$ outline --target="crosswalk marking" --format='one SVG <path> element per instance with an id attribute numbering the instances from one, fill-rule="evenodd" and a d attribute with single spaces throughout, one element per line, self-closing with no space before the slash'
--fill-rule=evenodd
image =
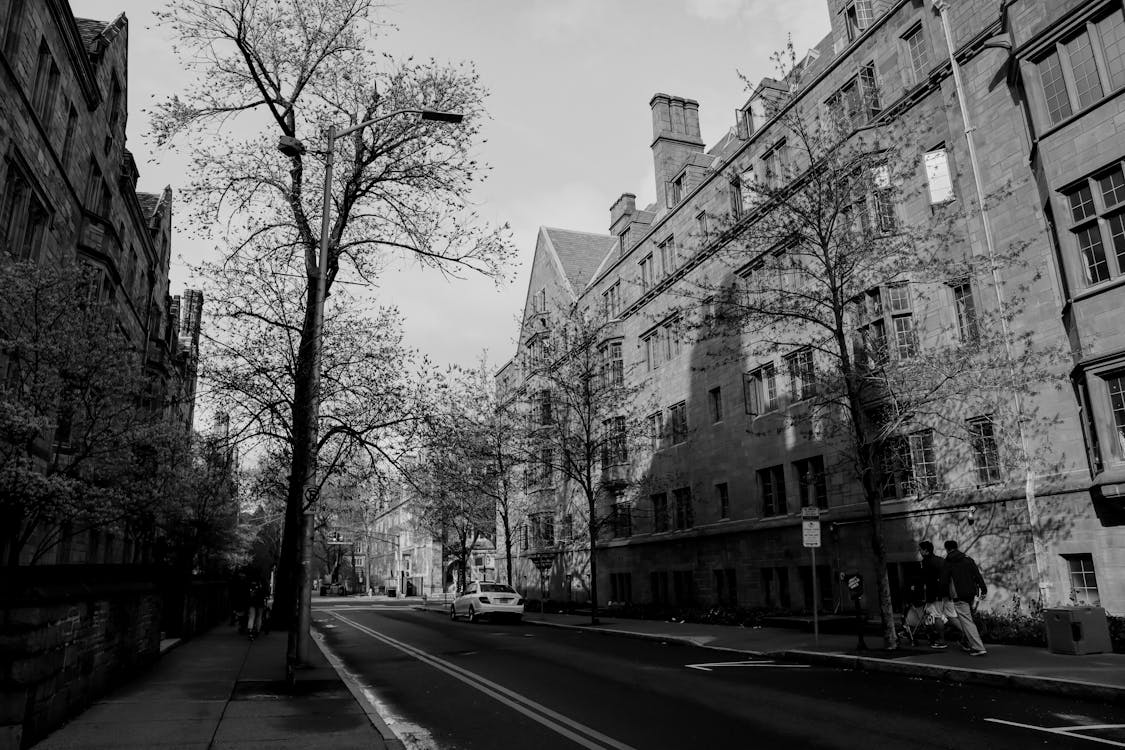
<path id="1" fill-rule="evenodd" d="M 1119 724 L 1082 725 L 1066 727 L 1044 727 L 1005 720 L 986 717 L 985 721 L 1037 731 L 1065 736 L 1113 746 L 1125 748 L 1125 742 L 1081 734 L 1085 731 L 1112 729 L 1125 729 L 1125 725 Z"/>

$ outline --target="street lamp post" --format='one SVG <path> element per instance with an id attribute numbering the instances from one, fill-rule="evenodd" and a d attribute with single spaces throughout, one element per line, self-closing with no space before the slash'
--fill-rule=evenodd
<path id="1" fill-rule="evenodd" d="M 317 424 L 319 417 L 321 364 L 324 310 L 326 294 L 328 255 L 330 240 L 330 215 L 335 143 L 337 139 L 372 125 L 401 115 L 416 114 L 423 120 L 459 124 L 464 116 L 460 113 L 411 108 L 398 110 L 354 124 L 338 132 L 334 125 L 328 128 L 318 263 L 312 318 L 310 323 L 311 353 L 310 413 L 313 435 L 310 447 L 312 454 L 308 473 L 304 479 L 305 487 L 304 497 L 311 498 L 310 505 L 314 502 L 318 491 L 316 472 L 318 461 L 316 439 Z M 310 557 L 313 527 L 310 510 L 304 513 L 297 541 L 297 558 L 299 565 L 297 572 L 296 603 L 297 617 L 291 622 L 287 647 L 287 672 L 289 679 L 293 680 L 295 667 L 308 661 L 311 618 Z M 295 157 L 305 153 L 305 146 L 293 136 L 282 136 L 277 149 L 286 156 Z"/>

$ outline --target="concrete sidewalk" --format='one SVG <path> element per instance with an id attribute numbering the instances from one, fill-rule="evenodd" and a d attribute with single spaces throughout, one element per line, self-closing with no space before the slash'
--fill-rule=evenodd
<path id="1" fill-rule="evenodd" d="M 285 682 L 286 633 L 272 633 L 251 642 L 232 627 L 221 625 L 172 649 L 147 673 L 111 693 L 34 747 L 38 750 L 58 750 L 64 748 L 148 748 L 173 747 L 203 750 L 209 748 L 329 748 L 339 750 L 403 747 L 377 716 L 369 714 L 366 702 L 358 700 L 315 643 L 310 654 L 311 667 L 300 671 L 296 688 L 290 691 Z"/>
<path id="2" fill-rule="evenodd" d="M 729 626 L 605 617 L 594 627 L 584 615 L 525 613 L 524 620 L 533 624 L 692 645 L 726 652 L 734 656 L 762 656 L 791 661 L 874 671 L 893 672 L 953 681 L 992 685 L 1125 704 L 1125 654 L 1068 655 L 1052 653 L 1043 648 L 986 644 L 988 656 L 972 658 L 952 644 L 949 649 L 902 648 L 894 652 L 882 651 L 882 638 L 866 634 L 867 651 L 858 652 L 856 635 L 822 634 L 817 642 L 811 632 L 791 628 Z M 441 602 L 425 603 L 427 609 L 445 614 L 449 606 Z"/>

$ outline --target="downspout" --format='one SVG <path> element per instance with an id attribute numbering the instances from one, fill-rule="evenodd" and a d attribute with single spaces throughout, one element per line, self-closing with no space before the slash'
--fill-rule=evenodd
<path id="1" fill-rule="evenodd" d="M 934 6 L 941 18 L 952 75 L 964 126 L 964 132 L 976 193 L 978 207 L 1001 325 L 1010 382 L 1014 384 L 1016 375 L 1010 333 L 1006 315 L 1006 304 L 997 262 L 993 237 L 973 134 L 975 129 L 970 118 L 960 67 L 957 62 L 948 14 L 949 0 L 935 0 Z M 1036 492 L 1036 480 L 1030 457 L 1022 400 L 1017 390 L 1013 388 L 1012 397 L 1015 410 L 1025 476 L 1025 503 L 1031 530 L 1033 554 L 1036 568 L 1041 605 L 1045 606 L 1049 603 L 1050 585 L 1046 573 L 1046 554 L 1040 531 L 1040 520 Z M 998 41 L 984 46 L 1010 47 L 1010 42 Z"/>

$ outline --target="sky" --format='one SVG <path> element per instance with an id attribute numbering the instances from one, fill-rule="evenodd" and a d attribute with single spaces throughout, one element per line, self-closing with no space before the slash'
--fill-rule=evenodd
<path id="1" fill-rule="evenodd" d="M 699 101 L 702 138 L 709 149 L 734 125 L 734 113 L 749 97 L 740 73 L 753 83 L 776 72 L 770 58 L 791 36 L 799 55 L 820 41 L 829 29 L 828 0 L 390 0 L 380 14 L 387 27 L 375 47 L 396 56 L 473 62 L 490 94 L 484 103 L 491 119 L 483 129 L 476 156 L 493 168 L 489 178 L 472 195 L 481 216 L 495 224 L 509 223 L 521 259 L 512 282 L 501 286 L 483 278 L 453 279 L 409 266 L 388 271 L 374 294 L 382 302 L 396 305 L 404 312 L 407 342 L 439 364 L 473 364 L 484 350 L 495 367 L 512 357 L 538 228 L 546 226 L 608 234 L 609 208 L 623 192 L 636 193 L 639 207 L 655 201 L 649 101 L 657 91 Z M 154 99 L 168 97 L 191 81 L 172 52 L 169 38 L 151 13 L 158 0 L 70 0 L 75 16 L 110 21 L 124 11 L 130 21 L 128 145 L 142 170 L 138 190 L 153 192 L 184 182 L 185 162 L 178 154 L 158 150 L 145 134 L 149 127 L 143 111 Z M 216 251 L 211 244 L 192 238 L 183 207 L 174 216 L 172 293 L 199 284 L 188 268 Z"/>

